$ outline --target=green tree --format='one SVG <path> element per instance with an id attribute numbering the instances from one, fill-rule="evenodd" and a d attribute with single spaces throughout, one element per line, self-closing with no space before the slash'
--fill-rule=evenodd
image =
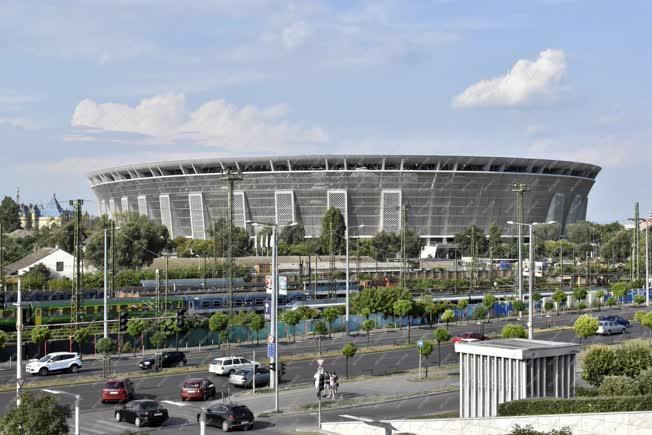
<path id="1" fill-rule="evenodd" d="M 573 297 L 577 304 L 579 305 L 579 303 L 584 301 L 586 299 L 587 293 L 587 289 L 582 287 L 577 287 L 573 289 Z"/>
<path id="2" fill-rule="evenodd" d="M 328 334 L 330 338 L 332 334 L 332 325 L 335 320 L 339 317 L 340 313 L 335 307 L 330 307 L 323 310 L 322 316 L 328 323 Z"/>
<path id="3" fill-rule="evenodd" d="M 0 204 L 0 223 L 4 232 L 9 233 L 21 228 L 20 218 L 19 213 L 19 208 L 15 201 L 9 196 L 5 196 Z"/>
<path id="4" fill-rule="evenodd" d="M 433 333 L 434 338 L 437 343 L 438 349 L 438 364 L 440 367 L 442 362 L 441 359 L 441 342 L 448 342 L 451 338 L 450 334 L 449 334 L 447 329 L 439 327 Z"/>
<path id="5" fill-rule="evenodd" d="M 346 344 L 345 344 L 343 348 L 342 349 L 342 353 L 345 357 L 346 366 L 346 378 L 348 378 L 349 377 L 348 372 L 348 364 L 349 358 L 351 358 L 356 354 L 357 350 L 357 345 L 351 342 Z"/>
<path id="6" fill-rule="evenodd" d="M 322 224 L 319 242 L 320 252 L 325 255 L 331 254 L 331 242 L 332 244 L 332 255 L 340 255 L 344 253 L 345 247 L 345 231 L 346 227 L 344 217 L 339 209 L 331 207 L 326 212 L 322 219 Z"/>
<path id="7" fill-rule="evenodd" d="M 296 326 L 301 320 L 301 314 L 296 311 L 288 310 L 282 313 L 282 319 L 287 325 L 291 327 L 293 336 L 293 341 L 297 342 L 296 341 Z"/>
<path id="8" fill-rule="evenodd" d="M 41 325 L 34 327 L 31 332 L 31 341 L 38 346 L 47 342 L 51 337 L 51 332 L 48 326 Z M 44 347 L 44 356 L 47 352 L 45 346 Z"/>
<path id="9" fill-rule="evenodd" d="M 549 301 L 546 301 L 544 305 L 544 310 L 548 312 L 550 312 L 554 307 L 554 306 L 553 302 Z"/>
<path id="10" fill-rule="evenodd" d="M 637 378 L 637 387 L 639 394 L 644 395 L 652 395 L 652 368 L 647 368 L 640 373 Z"/>
<path id="11" fill-rule="evenodd" d="M 281 229 L 278 238 L 279 244 L 293 245 L 297 245 L 304 242 L 305 236 L 305 228 L 301 225 L 294 225 L 292 226 L 286 226 Z"/>
<path id="12" fill-rule="evenodd" d="M 519 300 L 516 300 L 512 302 L 512 309 L 514 312 L 521 313 L 526 311 L 526 305 L 523 301 Z"/>
<path id="13" fill-rule="evenodd" d="M 652 311 L 646 313 L 642 315 L 638 315 L 636 312 L 635 319 L 637 314 L 639 317 L 639 321 L 642 327 L 648 328 L 650 331 L 650 336 L 652 336 Z"/>
<path id="14" fill-rule="evenodd" d="M 633 301 L 636 305 L 641 306 L 646 301 L 645 296 L 638 294 L 636 294 L 633 299 Z"/>
<path id="15" fill-rule="evenodd" d="M 567 300 L 567 295 L 560 289 L 558 289 L 553 293 L 552 298 L 557 304 L 557 313 L 559 316 L 560 312 L 560 308 L 563 303 Z"/>
<path id="16" fill-rule="evenodd" d="M 601 307 L 602 301 L 605 295 L 605 293 L 604 291 L 600 289 L 601 290 L 597 290 L 594 295 L 595 297 L 595 301 L 597 305 L 598 309 L 598 311 L 601 311 Z"/>
<path id="17" fill-rule="evenodd" d="M 78 349 L 81 360 L 82 357 L 82 352 L 84 343 L 86 343 L 91 334 L 90 327 L 78 328 L 73 334 L 74 341 L 78 344 Z"/>
<path id="18" fill-rule="evenodd" d="M 600 396 L 628 396 L 633 395 L 639 390 L 639 386 L 636 380 L 626 376 L 612 375 L 604 377 L 598 389 Z"/>
<path id="19" fill-rule="evenodd" d="M 251 318 L 250 325 L 251 329 L 255 332 L 257 345 L 258 343 L 259 345 L 259 331 L 263 329 L 265 326 L 265 321 L 263 316 L 259 314 L 255 313 L 253 313 Z"/>
<path id="20" fill-rule="evenodd" d="M 524 328 L 520 325 L 512 324 L 507 324 L 502 328 L 501 335 L 502 338 L 527 338 L 527 333 Z"/>
<path id="21" fill-rule="evenodd" d="M 395 302 L 393 308 L 394 315 L 398 316 L 401 319 L 406 316 L 410 315 L 413 309 L 413 301 L 410 299 L 403 299 Z M 409 344 L 411 341 L 411 323 L 408 317 L 408 334 L 407 338 Z"/>
<path id="22" fill-rule="evenodd" d="M 72 415 L 71 407 L 58 404 L 54 396 L 48 394 L 36 395 L 27 392 L 22 394 L 20 405 L 16 407 L 12 407 L 0 420 L 0 432 L 4 434 L 23 434 L 66 435 L 71 431 L 68 422 Z"/>
<path id="23" fill-rule="evenodd" d="M 491 317 L 491 313 L 496 303 L 496 298 L 493 294 L 489 293 L 488 293 L 484 296 L 483 300 L 483 304 L 487 309 L 487 313 L 489 319 Z"/>
<path id="24" fill-rule="evenodd" d="M 508 256 L 507 247 L 503 240 L 501 228 L 494 222 L 489 226 L 487 234 L 488 244 L 488 248 L 491 252 L 494 257 L 503 257 Z"/>
<path id="25" fill-rule="evenodd" d="M 627 282 L 621 282 L 623 281 L 611 284 L 611 291 L 617 302 L 619 306 L 622 300 L 626 295 L 631 288 L 631 283 Z"/>
<path id="26" fill-rule="evenodd" d="M 580 342 L 582 339 L 586 340 L 587 338 L 596 334 L 599 327 L 598 319 L 588 314 L 584 314 L 577 318 L 574 324 L 574 328 L 575 334 L 580 338 Z"/>
<path id="27" fill-rule="evenodd" d="M 423 345 L 419 348 L 418 349 L 419 354 L 422 356 L 426 357 L 427 360 L 429 357 L 432 353 L 434 349 L 433 345 L 431 342 L 423 340 Z M 428 365 L 426 365 L 425 368 L 425 376 L 427 379 L 428 375 Z"/>
<path id="28" fill-rule="evenodd" d="M 114 341 L 109 338 L 102 338 L 97 340 L 96 345 L 96 351 L 103 355 L 106 359 L 110 355 L 115 352 L 116 346 Z"/>
<path id="29" fill-rule="evenodd" d="M 553 429 L 550 431 L 541 431 L 535 430 L 533 426 L 531 425 L 520 426 L 519 424 L 515 424 L 512 430 L 508 435 L 573 435 L 570 427 L 565 426 L 560 429 Z"/>
<path id="30" fill-rule="evenodd" d="M 221 217 L 214 224 L 209 231 L 209 233 L 213 241 L 214 256 L 226 257 L 228 243 L 229 225 L 225 218 Z M 244 256 L 251 253 L 252 244 L 247 231 L 243 228 L 235 225 L 231 225 L 231 251 L 234 256 Z"/>
<path id="31" fill-rule="evenodd" d="M 482 229 L 475 225 L 466 227 L 463 232 L 455 234 L 454 239 L 454 243 L 458 245 L 459 250 L 466 256 L 472 256 L 471 247 L 471 239 L 474 238 L 476 250 L 478 255 L 484 255 L 487 251 L 489 243 Z"/>
<path id="32" fill-rule="evenodd" d="M 375 327 L 376 322 L 372 319 L 366 319 L 362 322 L 361 327 L 361 329 L 366 332 L 368 346 L 370 343 L 370 331 L 374 329 Z"/>
<path id="33" fill-rule="evenodd" d="M 372 237 L 371 243 L 373 258 L 378 261 L 385 261 L 389 258 L 395 258 L 400 249 L 400 237 L 398 234 L 382 231 Z"/>
<path id="34" fill-rule="evenodd" d="M 607 299 L 606 304 L 610 307 L 614 307 L 618 303 L 616 299 L 612 296 Z"/>
<path id="35" fill-rule="evenodd" d="M 601 244 L 600 249 L 600 256 L 607 261 L 612 262 L 623 262 L 630 257 L 632 250 L 632 233 L 630 230 L 622 229 L 618 231 L 610 238 Z"/>
<path id="36" fill-rule="evenodd" d="M 454 310 L 450 309 L 446 309 L 441 316 L 440 320 L 446 323 L 446 330 L 448 330 L 449 324 L 450 321 L 454 320 L 455 316 Z"/>
<path id="37" fill-rule="evenodd" d="M 328 328 L 326 324 L 323 320 L 319 320 L 314 323 L 313 330 L 317 335 L 322 336 L 326 335 L 328 332 Z"/>
<path id="38" fill-rule="evenodd" d="M 221 338 L 223 333 L 227 332 L 230 320 L 228 316 L 222 313 L 214 313 L 209 319 L 209 329 L 214 332 L 217 332 Z"/>
<path id="39" fill-rule="evenodd" d="M 144 339 L 143 335 L 146 328 L 146 322 L 142 319 L 129 319 L 127 325 L 127 332 L 133 339 L 133 343 L 134 357 L 135 355 L 136 344 L 135 342 L 137 337 L 140 337 L 141 341 L 141 349 L 144 356 Z"/>
<path id="40" fill-rule="evenodd" d="M 475 307 L 473 314 L 474 319 L 479 321 L 485 319 L 488 314 L 488 310 L 484 304 L 480 304 Z"/>
<path id="41" fill-rule="evenodd" d="M 167 341 L 168 336 L 163 332 L 161 331 L 157 331 L 153 333 L 149 339 L 152 346 L 156 347 L 157 351 L 162 347 L 164 347 Z"/>
<path id="42" fill-rule="evenodd" d="M 466 310 L 469 304 L 468 299 L 459 299 L 457 303 L 457 307 L 460 312 L 463 319 L 467 317 L 466 312 Z"/>

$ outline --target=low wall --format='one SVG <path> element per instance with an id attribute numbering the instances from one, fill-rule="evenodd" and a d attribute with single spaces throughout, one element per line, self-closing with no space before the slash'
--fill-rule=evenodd
<path id="1" fill-rule="evenodd" d="M 572 414 L 543 416 L 505 417 L 454 419 L 402 420 L 389 420 L 382 423 L 389 423 L 392 427 L 392 432 L 386 431 L 375 422 L 373 426 L 360 422 L 344 422 L 322 423 L 322 430 L 332 433 L 366 435 L 402 434 L 427 435 L 505 435 L 511 432 L 515 424 L 522 426 L 532 425 L 535 430 L 548 431 L 568 426 L 571 430 L 573 435 L 604 435 L 617 433 L 619 435 L 643 435 L 652 434 L 652 412 L 626 412 L 618 413 Z"/>

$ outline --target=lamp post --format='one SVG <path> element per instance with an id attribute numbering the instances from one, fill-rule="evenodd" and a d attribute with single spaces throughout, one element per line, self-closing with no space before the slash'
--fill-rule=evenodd
<path id="1" fill-rule="evenodd" d="M 649 232 L 650 220 L 652 217 L 652 212 L 650 212 L 649 216 L 645 223 L 646 227 L 646 236 L 645 251 L 646 249 L 645 258 L 645 270 L 646 280 L 645 284 L 646 298 L 646 306 L 650 306 L 649 286 L 649 282 L 650 278 L 649 273 L 650 264 L 649 259 Z"/>
<path id="2" fill-rule="evenodd" d="M 533 340 L 533 311 L 534 307 L 533 300 L 533 281 L 535 264 L 534 259 L 534 241 L 533 226 L 540 225 L 543 223 L 532 222 L 534 223 L 526 223 L 510 221 L 506 223 L 510 225 L 527 226 L 529 229 L 529 256 L 528 293 L 529 291 L 528 300 L 528 339 Z M 551 224 L 556 223 L 555 221 L 549 221 L 544 224 Z"/>
<path id="3" fill-rule="evenodd" d="M 279 403 L 278 372 L 280 368 L 278 353 L 278 286 L 279 282 L 278 271 L 278 263 L 277 236 L 278 228 L 294 226 L 299 225 L 295 222 L 283 225 L 246 221 L 254 227 L 272 228 L 272 239 L 273 243 L 272 250 L 272 304 L 270 316 L 270 334 L 274 348 L 272 361 L 275 365 L 274 375 L 270 379 L 270 386 L 273 386 L 275 390 L 275 412 L 279 413 Z"/>
<path id="4" fill-rule="evenodd" d="M 169 404 L 170 405 L 180 407 L 188 407 L 195 408 L 200 410 L 200 416 L 199 420 L 200 428 L 200 435 L 205 435 L 206 423 L 206 414 L 207 408 L 183 402 L 178 402 L 167 400 L 162 400 L 161 403 Z"/>
<path id="5" fill-rule="evenodd" d="M 346 256 L 345 267 L 346 271 L 345 298 L 345 305 L 346 307 L 345 312 L 346 334 L 349 335 L 350 333 L 350 304 L 349 300 L 350 286 L 350 267 L 349 244 L 349 227 L 348 224 L 345 228 L 345 236 Z M 356 228 L 362 228 L 366 225 L 362 224 L 355 227 Z"/>
<path id="6" fill-rule="evenodd" d="M 41 389 L 43 392 L 56 395 L 63 395 L 70 396 L 75 398 L 75 404 L 74 425 L 74 435 L 80 435 L 79 420 L 80 399 L 80 395 L 67 392 L 59 390 L 49 389 Z"/>

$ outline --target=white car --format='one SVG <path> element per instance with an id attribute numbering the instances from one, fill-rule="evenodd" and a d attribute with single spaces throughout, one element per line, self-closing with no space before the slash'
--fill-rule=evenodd
<path id="1" fill-rule="evenodd" d="M 246 359 L 241 357 L 231 356 L 233 357 L 228 357 L 216 358 L 212 360 L 209 366 L 209 372 L 218 375 L 230 375 L 241 369 L 252 368 L 252 361 Z M 257 362 L 253 362 L 257 368 L 261 365 Z"/>
<path id="2" fill-rule="evenodd" d="M 52 372 L 68 371 L 76 374 L 82 366 L 82 361 L 77 353 L 63 352 L 55 352 L 46 355 L 40 359 L 29 360 L 25 368 L 25 371 L 33 375 L 45 376 Z"/>
<path id="3" fill-rule="evenodd" d="M 596 334 L 601 335 L 611 335 L 615 333 L 624 333 L 626 330 L 625 326 L 612 321 L 607 321 L 601 320 Z"/>

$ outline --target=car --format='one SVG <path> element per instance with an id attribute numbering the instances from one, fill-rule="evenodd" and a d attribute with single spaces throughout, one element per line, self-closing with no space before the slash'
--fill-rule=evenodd
<path id="1" fill-rule="evenodd" d="M 209 397 L 214 397 L 216 393 L 215 386 L 212 382 L 204 378 L 190 378 L 184 382 L 181 389 L 180 396 L 182 401 L 189 400 L 202 400 L 206 401 Z"/>
<path id="2" fill-rule="evenodd" d="M 611 321 L 619 324 L 625 327 L 625 328 L 629 328 L 630 326 L 630 322 L 620 316 L 613 315 L 609 315 L 607 316 L 600 316 L 599 319 L 601 321 Z"/>
<path id="3" fill-rule="evenodd" d="M 186 365 L 187 363 L 186 357 L 184 353 L 179 351 L 170 351 L 154 355 L 150 357 L 145 358 L 139 362 L 139 367 L 144 370 L 152 369 L 155 366 L 156 356 L 159 355 L 160 359 L 161 367 L 171 367 L 175 366 L 182 367 Z"/>
<path id="4" fill-rule="evenodd" d="M 229 431 L 236 428 L 241 428 L 245 430 L 249 430 L 253 427 L 255 419 L 253 413 L 244 405 L 233 403 L 222 403 L 210 407 L 206 411 L 206 424 L 209 425 L 219 427 L 225 432 Z M 201 419 L 201 414 L 197 414 L 197 421 Z"/>
<path id="5" fill-rule="evenodd" d="M 146 425 L 159 426 L 163 424 L 169 417 L 168 412 L 160 403 L 153 400 L 134 400 L 115 409 L 114 414 L 115 419 L 118 423 L 123 421 L 134 424 L 138 427 L 142 427 Z"/>
<path id="6" fill-rule="evenodd" d="M 229 383 L 235 386 L 241 387 L 248 388 L 252 387 L 253 381 L 252 371 L 250 367 L 247 369 L 241 369 L 230 375 L 229 379 Z M 269 370 L 263 367 L 256 367 L 256 373 L 255 382 L 256 386 L 260 386 L 269 385 L 270 379 L 270 374 Z"/>
<path id="7" fill-rule="evenodd" d="M 24 371 L 33 375 L 45 376 L 53 372 L 66 372 L 77 373 L 82 366 L 82 362 L 78 353 L 62 352 L 55 352 L 46 355 L 38 360 L 35 359 L 28 361 Z"/>
<path id="8" fill-rule="evenodd" d="M 115 402 L 125 403 L 133 400 L 135 393 L 134 386 L 131 380 L 127 378 L 121 379 L 117 378 L 106 381 L 102 393 L 101 399 L 102 403 Z"/>
<path id="9" fill-rule="evenodd" d="M 234 356 L 230 357 L 214 358 L 209 365 L 209 372 L 218 375 L 230 375 L 241 369 L 251 368 L 253 363 L 257 368 L 261 365 L 257 362 L 253 362 L 241 357 Z"/>
<path id="10" fill-rule="evenodd" d="M 626 327 L 613 321 L 600 320 L 598 329 L 596 334 L 601 335 L 611 335 L 615 333 L 622 333 L 626 331 Z"/>
<path id="11" fill-rule="evenodd" d="M 489 339 L 489 338 L 479 333 L 471 332 L 465 332 L 451 339 L 451 342 L 455 343 L 464 342 L 484 341 Z"/>

